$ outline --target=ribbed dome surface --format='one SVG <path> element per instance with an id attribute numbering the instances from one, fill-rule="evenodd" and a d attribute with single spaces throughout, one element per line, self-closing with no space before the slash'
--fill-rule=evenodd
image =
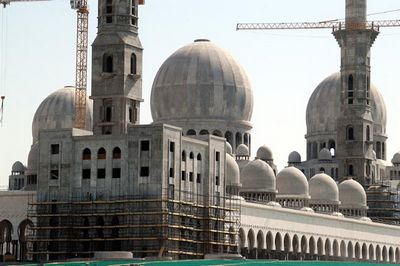
<path id="1" fill-rule="evenodd" d="M 249 151 L 248 147 L 244 144 L 240 144 L 237 148 L 236 151 L 236 155 L 241 156 L 249 156 Z"/>
<path id="2" fill-rule="evenodd" d="M 339 195 L 341 203 L 341 208 L 358 209 L 363 209 L 367 208 L 367 200 L 366 193 L 364 189 L 361 184 L 351 178 L 340 183 L 338 187 L 339 187 Z"/>
<path id="3" fill-rule="evenodd" d="M 234 121 L 250 121 L 253 108 L 253 95 L 249 80 L 244 70 L 234 58 L 226 51 L 211 42 L 207 40 L 198 40 L 183 47 L 170 56 L 163 64 L 156 75 L 153 85 L 151 95 L 151 111 L 154 122 L 163 122 L 190 119 L 205 120 L 210 119 Z"/>
<path id="4" fill-rule="evenodd" d="M 296 151 L 294 151 L 290 153 L 288 157 L 288 163 L 301 163 L 301 155 Z"/>
<path id="5" fill-rule="evenodd" d="M 309 184 L 310 193 L 311 199 L 315 204 L 317 200 L 322 202 L 321 203 L 331 202 L 329 203 L 338 202 L 339 200 L 339 192 L 338 187 L 334 180 L 328 175 L 324 173 L 320 173 L 320 174 L 315 175 L 310 179 Z"/>
<path id="6" fill-rule="evenodd" d="M 26 169 L 25 167 L 20 161 L 16 161 L 12 166 L 12 172 L 15 172 L 24 173 Z"/>
<path id="7" fill-rule="evenodd" d="M 261 160 L 257 159 L 257 160 L 252 161 L 245 166 L 242 171 L 241 174 L 242 191 L 251 192 L 269 192 L 276 193 L 276 179 L 273 171 L 271 167 L 265 162 Z"/>
<path id="8" fill-rule="evenodd" d="M 269 161 L 273 160 L 273 154 L 270 148 L 265 145 L 262 145 L 257 151 L 256 156 L 257 158 L 262 160 Z"/>
<path id="9" fill-rule="evenodd" d="M 287 167 L 278 173 L 276 178 L 278 194 L 287 195 L 293 195 L 309 197 L 309 191 L 308 182 L 306 176 L 298 169 L 294 167 Z"/>
<path id="10" fill-rule="evenodd" d="M 239 166 L 231 155 L 227 154 L 226 156 L 227 172 L 227 176 L 226 185 L 231 186 L 240 186 L 240 173 Z"/>
<path id="11" fill-rule="evenodd" d="M 33 144 L 38 140 L 39 130 L 48 129 L 61 129 L 72 128 L 74 124 L 73 120 L 75 111 L 74 107 L 75 97 L 75 88 L 71 87 L 65 87 L 58 90 L 48 96 L 40 105 L 35 113 L 32 125 Z M 92 130 L 92 105 L 91 101 L 87 97 L 86 124 L 86 130 Z"/>
<path id="12" fill-rule="evenodd" d="M 340 90 L 341 85 L 340 80 L 341 74 L 337 72 L 328 77 L 319 84 L 310 97 L 307 107 L 306 115 L 307 133 L 308 135 L 325 133 L 336 134 L 336 119 L 339 113 L 339 97 L 338 93 Z M 378 90 L 378 88 L 371 84 L 370 93 L 371 91 L 372 107 L 372 117 L 374 121 L 374 133 L 379 134 L 386 134 L 386 107 L 382 96 Z"/>

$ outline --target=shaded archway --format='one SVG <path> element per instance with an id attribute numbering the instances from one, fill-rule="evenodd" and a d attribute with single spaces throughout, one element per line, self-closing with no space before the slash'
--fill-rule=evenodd
<path id="1" fill-rule="evenodd" d="M 342 239 L 340 246 L 340 255 L 342 258 L 346 258 L 347 253 L 346 250 L 346 245 L 344 241 Z"/>
<path id="2" fill-rule="evenodd" d="M 262 231 L 260 229 L 257 234 L 257 258 L 263 258 L 263 255 L 262 254 L 265 247 L 264 246 L 264 235 Z"/>
<path id="3" fill-rule="evenodd" d="M 239 231 L 239 251 L 241 255 L 246 256 L 245 251 L 246 253 L 246 234 L 243 228 L 240 228 Z"/>
<path id="4" fill-rule="evenodd" d="M 391 263 L 395 262 L 395 259 L 393 247 L 390 247 L 389 250 L 389 262 Z"/>
<path id="5" fill-rule="evenodd" d="M 318 256 L 321 256 L 319 257 L 323 256 L 323 251 L 324 247 L 323 246 L 323 242 L 321 238 L 319 238 L 317 242 L 317 252 Z"/>
<path id="6" fill-rule="evenodd" d="M 233 136 L 232 132 L 228 131 L 225 133 L 226 142 L 227 141 L 233 148 Z"/>
<path id="7" fill-rule="evenodd" d="M 387 248 L 385 245 L 382 249 L 382 258 L 383 262 L 388 262 L 388 253 Z"/>
<path id="8" fill-rule="evenodd" d="M 307 238 L 303 235 L 301 239 L 301 252 L 303 256 L 307 253 Z"/>
<path id="9" fill-rule="evenodd" d="M 379 245 L 377 245 L 375 251 L 375 260 L 379 262 L 380 260 L 381 262 L 381 249 Z"/>
<path id="10" fill-rule="evenodd" d="M 292 249 L 294 253 L 298 253 L 300 252 L 300 248 L 299 239 L 297 235 L 296 234 L 293 236 L 292 243 Z"/>
<path id="11" fill-rule="evenodd" d="M 249 254 L 249 258 L 255 258 L 255 235 L 253 229 L 250 229 L 247 236 L 248 250 Z"/>
<path id="12" fill-rule="evenodd" d="M 372 244 L 370 244 L 369 247 L 369 253 L 368 251 L 369 255 L 369 260 L 375 260 L 374 252 L 374 248 Z"/>
<path id="13" fill-rule="evenodd" d="M 361 251 L 362 259 L 364 260 L 368 260 L 368 252 L 367 245 L 364 243 L 362 246 L 362 253 Z"/>
<path id="14" fill-rule="evenodd" d="M 353 249 L 353 245 L 351 241 L 348 243 L 347 250 L 347 258 L 351 259 L 354 258 Z"/>
<path id="15" fill-rule="evenodd" d="M 285 234 L 284 239 L 284 250 L 287 254 L 288 253 L 291 251 L 291 240 L 289 235 L 287 234 Z"/>
<path id="16" fill-rule="evenodd" d="M 214 130 L 213 133 L 214 136 L 223 137 L 223 135 L 221 131 L 219 130 Z"/>
<path id="17" fill-rule="evenodd" d="M 186 135 L 191 136 L 195 136 L 196 135 L 196 131 L 193 129 L 189 129 L 186 134 Z"/>
<path id="18" fill-rule="evenodd" d="M 27 255 L 28 249 L 28 238 L 31 233 L 31 230 L 34 225 L 32 221 L 28 219 L 25 219 L 20 223 L 18 227 L 19 247 L 19 259 L 23 261 L 29 260 L 28 259 L 28 253 Z"/>
<path id="19" fill-rule="evenodd" d="M 266 236 L 266 246 L 267 252 L 271 252 L 269 251 L 273 250 L 273 234 L 269 231 Z"/>
<path id="20" fill-rule="evenodd" d="M 395 261 L 396 263 L 400 263 L 400 249 L 398 248 L 396 248 L 395 255 Z"/>
<path id="21" fill-rule="evenodd" d="M 0 255 L 2 255 L 7 253 L 11 254 L 11 244 L 13 231 L 13 227 L 10 221 L 8 220 L 2 220 L 0 223 Z M 4 242 L 5 244 L 5 250 L 4 247 Z"/>
<path id="22" fill-rule="evenodd" d="M 360 244 L 357 242 L 356 242 L 355 246 L 355 250 L 354 254 L 355 252 L 355 257 L 357 260 L 361 258 L 361 251 Z"/>
<path id="23" fill-rule="evenodd" d="M 200 131 L 199 135 L 209 135 L 209 134 L 208 130 L 203 129 L 203 130 Z"/>
<path id="24" fill-rule="evenodd" d="M 275 237 L 275 250 L 278 251 L 282 251 L 282 238 L 280 233 L 278 232 Z"/>
<path id="25" fill-rule="evenodd" d="M 327 257 L 331 256 L 331 243 L 330 239 L 326 239 L 325 242 L 325 256 Z"/>
<path id="26" fill-rule="evenodd" d="M 311 237 L 309 241 L 309 254 L 311 255 L 315 255 L 316 253 L 316 246 L 314 237 Z"/>
<path id="27" fill-rule="evenodd" d="M 336 258 L 340 257 L 339 256 L 339 245 L 337 240 L 335 239 L 333 242 L 333 249 L 332 247 L 333 251 L 333 256 Z"/>

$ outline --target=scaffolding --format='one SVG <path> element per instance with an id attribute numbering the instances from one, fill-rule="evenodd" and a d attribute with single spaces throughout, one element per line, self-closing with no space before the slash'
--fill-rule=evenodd
<path id="1" fill-rule="evenodd" d="M 368 217 L 370 217 L 372 221 L 382 223 L 394 225 L 400 225 L 400 193 L 398 188 L 393 188 L 389 183 L 381 182 L 383 183 L 376 184 L 369 186 L 366 191 L 367 195 L 367 204 L 369 208 L 367 212 Z"/>
<path id="2" fill-rule="evenodd" d="M 32 200 L 29 204 L 28 215 L 31 220 L 36 221 L 28 240 L 32 243 L 29 252 L 32 258 L 37 261 L 66 259 L 80 257 L 91 257 L 95 251 L 132 251 L 135 257 L 156 257 L 166 256 L 178 259 L 203 258 L 205 254 L 214 253 L 237 253 L 237 239 L 240 220 L 240 199 L 236 196 L 206 196 L 175 190 L 167 190 L 159 195 L 150 195 L 131 197 L 124 196 L 111 198 L 104 200 L 83 197 L 61 201 L 50 200 L 36 201 Z"/>

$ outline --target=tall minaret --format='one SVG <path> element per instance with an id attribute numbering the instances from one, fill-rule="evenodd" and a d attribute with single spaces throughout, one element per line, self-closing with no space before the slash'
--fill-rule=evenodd
<path id="1" fill-rule="evenodd" d="M 142 46 L 138 36 L 138 10 L 139 0 L 98 0 L 98 32 L 92 48 L 92 98 L 94 103 L 93 112 L 93 130 L 95 135 L 108 134 L 123 134 L 127 132 L 127 126 L 130 124 L 139 124 L 140 104 L 142 100 Z"/>
<path id="2" fill-rule="evenodd" d="M 339 163 L 339 178 L 344 178 L 350 176 L 357 180 L 362 184 L 365 185 L 372 181 L 372 171 L 371 166 L 373 158 L 373 121 L 371 113 L 370 80 L 370 50 L 379 32 L 375 29 L 367 26 L 366 20 L 367 8 L 367 0 L 346 0 L 346 10 L 345 29 L 334 30 L 334 34 L 341 48 L 341 80 L 340 103 L 340 113 L 337 119 L 337 151 L 336 155 Z"/>

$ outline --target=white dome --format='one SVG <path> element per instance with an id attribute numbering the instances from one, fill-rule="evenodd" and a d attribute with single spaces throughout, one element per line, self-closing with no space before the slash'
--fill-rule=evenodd
<path id="1" fill-rule="evenodd" d="M 300 210 L 305 212 L 314 213 L 314 210 L 312 208 L 306 207 L 301 208 Z"/>
<path id="2" fill-rule="evenodd" d="M 73 128 L 74 124 L 73 120 L 75 111 L 75 88 L 71 87 L 65 87 L 58 90 L 48 96 L 40 105 L 36 111 L 33 121 L 32 126 L 33 144 L 38 140 L 40 130 L 49 129 L 62 129 Z M 85 129 L 91 131 L 92 129 L 92 102 L 87 97 L 86 104 L 87 109 L 86 112 L 86 125 Z"/>
<path id="3" fill-rule="evenodd" d="M 12 166 L 12 170 L 10 171 L 20 173 L 24 173 L 26 170 L 25 166 L 19 161 L 16 161 Z"/>
<path id="4" fill-rule="evenodd" d="M 242 187 L 241 191 L 246 192 L 267 192 L 276 193 L 276 179 L 273 171 L 271 167 L 265 162 L 261 160 L 257 159 L 256 160 L 249 162 L 243 169 L 241 173 L 241 179 Z"/>
<path id="5" fill-rule="evenodd" d="M 332 156 L 330 151 L 328 150 L 330 149 L 324 148 L 319 152 L 318 157 L 318 159 L 322 161 L 330 161 L 332 160 Z"/>
<path id="6" fill-rule="evenodd" d="M 352 209 L 363 209 L 367 208 L 367 198 L 366 193 L 364 189 L 361 184 L 351 178 L 340 183 L 338 187 L 339 187 L 339 196 L 341 203 L 341 208 Z"/>
<path id="7" fill-rule="evenodd" d="M 289 164 L 294 163 L 301 163 L 301 155 L 296 151 L 294 151 L 290 153 L 288 157 L 288 162 Z"/>
<path id="8" fill-rule="evenodd" d="M 249 156 L 249 149 L 245 144 L 241 144 L 237 147 L 236 151 L 236 155 L 239 156 Z"/>
<path id="9" fill-rule="evenodd" d="M 338 217 L 344 217 L 344 215 L 342 213 L 338 212 L 334 212 L 330 215 Z"/>
<path id="10" fill-rule="evenodd" d="M 307 107 L 306 116 L 307 134 L 308 136 L 329 135 L 336 139 L 336 120 L 338 116 L 340 103 L 338 92 L 340 91 L 341 83 L 341 74 L 337 72 L 328 77 L 319 84 L 310 97 Z M 382 96 L 377 87 L 371 84 L 370 93 L 371 91 L 371 97 L 372 117 L 374 121 L 374 134 L 382 135 L 386 135 L 386 107 Z"/>
<path id="11" fill-rule="evenodd" d="M 309 197 L 309 189 L 307 179 L 305 175 L 298 169 L 294 167 L 287 167 L 278 173 L 276 178 L 278 194 L 281 195 L 286 195 L 303 196 L 307 198 Z"/>
<path id="12" fill-rule="evenodd" d="M 235 160 L 231 155 L 227 154 L 226 157 L 227 176 L 226 185 L 229 186 L 240 186 L 240 172 L 239 167 Z"/>
<path id="13" fill-rule="evenodd" d="M 230 154 L 228 155 L 233 155 L 233 151 L 232 147 L 229 142 L 226 142 L 226 153 Z"/>
<path id="14" fill-rule="evenodd" d="M 273 154 L 270 148 L 265 145 L 262 145 L 257 151 L 256 157 L 259 159 L 266 161 L 272 161 L 273 159 Z"/>
<path id="15" fill-rule="evenodd" d="M 309 186 L 311 199 L 313 203 L 339 203 L 339 192 L 338 187 L 335 181 L 328 175 L 324 173 L 319 174 L 315 175 L 309 180 Z"/>
<path id="16" fill-rule="evenodd" d="M 274 201 L 271 201 L 267 203 L 266 206 L 277 208 L 282 208 L 282 207 L 279 203 Z"/>
<path id="17" fill-rule="evenodd" d="M 393 164 L 400 164 L 400 152 L 396 152 L 398 153 L 395 153 L 391 161 Z"/>
<path id="18" fill-rule="evenodd" d="M 248 124 L 251 118 L 253 109 L 253 94 L 248 77 L 244 70 L 231 54 L 208 40 L 200 39 L 179 49 L 166 60 L 160 68 L 154 80 L 151 95 L 151 113 L 155 123 L 169 122 L 176 125 L 175 121 L 190 120 L 204 121 L 205 120 L 237 122 Z"/>

